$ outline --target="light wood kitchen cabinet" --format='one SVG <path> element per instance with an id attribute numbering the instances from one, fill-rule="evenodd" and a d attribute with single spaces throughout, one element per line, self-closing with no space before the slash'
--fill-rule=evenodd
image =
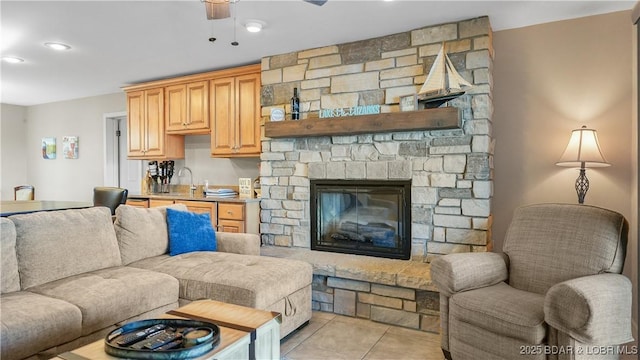
<path id="1" fill-rule="evenodd" d="M 242 157 L 259 156 L 261 151 L 260 134 L 260 120 L 261 116 L 260 103 L 261 81 L 260 72 L 210 80 L 210 111 L 212 124 L 211 137 L 211 157 Z"/>
<path id="2" fill-rule="evenodd" d="M 127 93 L 128 129 L 128 157 L 134 159 L 169 159 L 184 158 L 184 137 L 177 135 L 167 135 L 165 131 L 164 104 L 164 87 L 133 91 Z"/>
<path id="3" fill-rule="evenodd" d="M 126 201 L 126 205 L 127 205 L 140 208 L 148 208 L 149 206 L 149 201 L 145 199 L 127 199 Z"/>
<path id="4" fill-rule="evenodd" d="M 210 214 L 211 223 L 213 228 L 216 229 L 218 228 L 217 207 L 215 202 L 196 201 L 184 200 L 175 200 L 175 204 L 182 204 L 186 205 L 189 211 L 197 213 L 206 213 Z"/>
<path id="5" fill-rule="evenodd" d="M 156 199 L 152 198 L 148 200 L 148 207 L 166 206 L 174 204 L 182 204 L 186 205 L 189 211 L 200 213 L 209 213 L 211 219 L 212 225 L 216 231 L 224 232 L 245 233 L 259 234 L 259 222 L 260 204 L 258 201 L 236 202 L 225 202 L 207 201 L 172 199 Z"/>
<path id="6" fill-rule="evenodd" d="M 166 101 L 165 112 L 167 128 L 167 133 L 184 134 L 206 134 L 210 132 L 209 111 L 209 86 L 208 81 L 198 81 L 185 84 L 170 85 L 165 88 L 165 93 Z"/>
<path id="7" fill-rule="evenodd" d="M 219 231 L 228 232 L 259 234 L 259 202 L 237 203 L 232 203 L 218 202 L 218 227 Z"/>
<path id="8" fill-rule="evenodd" d="M 245 217 L 244 211 L 245 207 L 243 204 L 219 203 L 219 227 L 220 231 L 229 232 L 241 233 L 245 232 L 245 225 L 244 221 Z"/>
<path id="9" fill-rule="evenodd" d="M 149 207 L 153 207 L 166 206 L 172 205 L 176 202 L 174 200 L 154 199 L 149 199 Z"/>

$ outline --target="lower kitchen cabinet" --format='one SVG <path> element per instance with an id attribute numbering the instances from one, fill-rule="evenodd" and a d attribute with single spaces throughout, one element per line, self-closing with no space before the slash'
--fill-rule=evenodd
<path id="1" fill-rule="evenodd" d="M 245 216 L 244 212 L 245 206 L 244 204 L 228 203 L 219 203 L 219 231 L 241 233 L 245 232 L 245 226 L 244 222 Z"/>
<path id="2" fill-rule="evenodd" d="M 217 229 L 218 218 L 217 217 L 217 208 L 215 202 L 193 201 L 179 200 L 175 200 L 175 204 L 182 204 L 186 205 L 189 211 L 197 213 L 206 213 L 210 214 L 211 223 L 214 229 Z"/>
<path id="3" fill-rule="evenodd" d="M 218 202 L 218 227 L 219 231 L 229 232 L 248 233 L 259 234 L 259 202 L 235 203 Z"/>
<path id="4" fill-rule="evenodd" d="M 210 213 L 211 221 L 213 228 L 217 231 L 223 232 L 246 233 L 259 234 L 259 215 L 260 209 L 258 201 L 242 203 L 243 202 L 225 202 L 186 200 L 148 199 L 148 207 L 166 206 L 174 204 L 182 204 L 186 205 L 189 211 L 200 213 Z M 147 200 L 137 199 L 129 199 L 127 203 L 140 200 L 147 204 Z M 134 206 L 147 207 L 145 206 L 129 204 Z"/>
<path id="5" fill-rule="evenodd" d="M 149 207 L 169 206 L 170 205 L 174 204 L 174 200 L 153 199 L 150 199 L 149 202 Z"/>
<path id="6" fill-rule="evenodd" d="M 149 206 L 149 200 L 145 199 L 130 199 L 126 200 L 126 205 L 142 208 L 148 208 Z"/>

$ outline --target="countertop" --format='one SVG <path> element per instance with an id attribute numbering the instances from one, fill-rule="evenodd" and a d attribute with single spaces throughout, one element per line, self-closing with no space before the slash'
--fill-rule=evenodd
<path id="1" fill-rule="evenodd" d="M 250 198 L 228 197 L 206 197 L 201 193 L 197 193 L 193 196 L 183 193 L 159 193 L 156 194 L 129 195 L 127 199 L 130 200 L 140 199 L 143 200 L 151 199 L 166 200 L 182 200 L 203 201 L 218 202 L 241 203 L 245 203 L 258 202 L 262 199 L 258 198 Z"/>
<path id="2" fill-rule="evenodd" d="M 9 216 L 11 215 L 28 213 L 40 211 L 48 211 L 68 209 L 72 209 L 92 207 L 93 203 L 89 202 L 67 201 L 62 201 L 31 200 L 27 201 L 2 201 L 0 204 L 1 216 Z"/>

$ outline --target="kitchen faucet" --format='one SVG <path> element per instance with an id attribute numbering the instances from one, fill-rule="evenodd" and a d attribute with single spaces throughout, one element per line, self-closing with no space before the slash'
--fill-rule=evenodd
<path id="1" fill-rule="evenodd" d="M 193 182 L 193 175 L 191 169 L 187 167 L 184 167 L 179 170 L 178 175 L 179 177 L 182 176 L 184 170 L 186 170 L 189 172 L 190 180 L 190 194 L 192 197 L 195 193 L 196 187 L 194 183 Z"/>

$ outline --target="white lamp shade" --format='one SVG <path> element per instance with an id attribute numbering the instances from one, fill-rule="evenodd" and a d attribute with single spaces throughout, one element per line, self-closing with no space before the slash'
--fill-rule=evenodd
<path id="1" fill-rule="evenodd" d="M 603 167 L 610 166 L 603 157 L 598 141 L 596 131 L 592 129 L 587 129 L 585 125 L 580 129 L 573 130 L 568 144 L 564 152 L 556 165 L 571 167 Z"/>

